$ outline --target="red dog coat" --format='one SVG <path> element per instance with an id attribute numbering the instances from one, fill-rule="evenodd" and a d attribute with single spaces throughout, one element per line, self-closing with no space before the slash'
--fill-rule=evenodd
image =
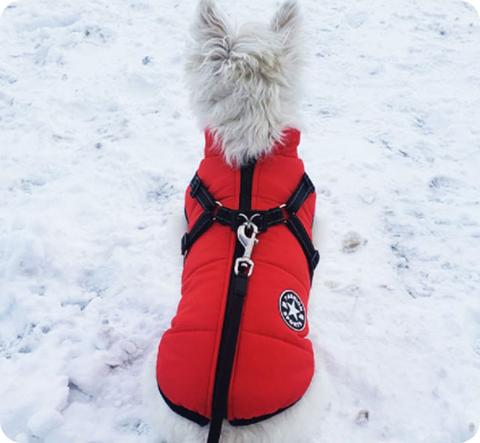
<path id="1" fill-rule="evenodd" d="M 311 342 L 307 339 L 308 329 L 306 312 L 312 275 L 320 257 L 310 241 L 316 199 L 313 185 L 304 171 L 304 164 L 296 155 L 301 133 L 291 128 L 284 132 L 283 142 L 275 147 L 273 153 L 237 170 L 226 164 L 210 132 L 206 132 L 205 158 L 187 190 L 185 209 L 189 230 L 182 241 L 182 250 L 186 255 L 182 281 L 182 298 L 170 329 L 163 335 L 159 348 L 157 367 L 157 378 L 160 392 L 172 410 L 202 425 L 211 424 L 209 442 L 218 441 L 223 418 L 235 425 L 254 423 L 280 412 L 298 401 L 310 384 L 314 369 L 314 362 Z"/>

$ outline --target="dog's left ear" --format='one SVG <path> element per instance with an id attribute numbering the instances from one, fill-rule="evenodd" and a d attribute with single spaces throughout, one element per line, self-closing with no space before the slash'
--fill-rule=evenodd
<path id="1" fill-rule="evenodd" d="M 297 1 L 293 0 L 288 0 L 284 2 L 276 13 L 271 23 L 271 27 L 274 32 L 283 34 L 283 36 L 286 42 L 297 37 L 299 32 L 301 20 L 299 7 Z"/>
<path id="2" fill-rule="evenodd" d="M 208 46 L 215 54 L 218 59 L 228 57 L 230 48 L 229 27 L 226 21 L 219 12 L 216 7 L 213 0 L 201 0 L 198 7 L 196 22 L 193 28 L 193 35 L 197 43 L 201 47 Z"/>

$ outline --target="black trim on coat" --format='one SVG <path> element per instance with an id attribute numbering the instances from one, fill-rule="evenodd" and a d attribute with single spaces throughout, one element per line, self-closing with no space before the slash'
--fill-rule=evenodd
<path id="1" fill-rule="evenodd" d="M 175 404 L 168 399 L 162 391 L 159 385 L 158 386 L 159 392 L 169 408 L 179 415 L 189 420 L 194 422 L 203 427 L 207 425 L 210 421 L 208 418 L 181 406 Z"/>
<path id="2" fill-rule="evenodd" d="M 210 419 L 181 406 L 175 404 L 169 400 L 161 390 L 160 386 L 158 386 L 159 392 L 169 408 L 179 415 L 187 419 L 196 423 L 202 427 L 205 427 L 210 421 Z M 255 424 L 273 417 L 294 406 L 297 402 L 292 404 L 273 413 L 267 414 L 260 416 L 247 419 L 235 419 L 228 421 L 232 426 L 239 427 Z"/>
<path id="3" fill-rule="evenodd" d="M 230 424 L 235 427 L 246 426 L 258 423 L 262 421 L 273 417 L 281 413 L 294 406 L 298 401 L 286 407 L 280 409 L 275 412 L 268 414 L 248 419 L 234 419 L 229 421 Z"/>

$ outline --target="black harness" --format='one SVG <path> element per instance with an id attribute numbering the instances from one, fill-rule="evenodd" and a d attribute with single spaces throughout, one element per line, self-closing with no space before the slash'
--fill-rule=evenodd
<path id="1" fill-rule="evenodd" d="M 183 236 L 181 244 L 182 254 L 186 255 L 193 245 L 215 222 L 230 227 L 235 232 L 245 220 L 244 216 L 251 217 L 255 216 L 255 224 L 260 232 L 264 232 L 271 227 L 276 225 L 285 224 L 299 242 L 306 257 L 309 267 L 311 278 L 319 262 L 320 256 L 301 221 L 296 214 L 310 195 L 316 189 L 307 174 L 304 174 L 297 188 L 284 205 L 264 211 L 252 211 L 248 214 L 225 207 L 211 195 L 196 173 L 190 184 L 190 195 L 198 201 L 204 211 L 190 231 Z"/>

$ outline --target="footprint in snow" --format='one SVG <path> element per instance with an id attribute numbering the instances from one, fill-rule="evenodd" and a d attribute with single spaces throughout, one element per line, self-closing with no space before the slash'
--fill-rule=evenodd
<path id="1" fill-rule="evenodd" d="M 361 235 L 353 231 L 347 233 L 344 238 L 342 244 L 342 252 L 349 254 L 355 253 L 368 243 L 368 240 L 364 239 Z"/>
<path id="2" fill-rule="evenodd" d="M 439 175 L 432 178 L 429 183 L 429 187 L 432 191 L 436 192 L 440 192 L 453 191 L 460 189 L 462 186 L 461 182 L 457 179 L 442 175 Z"/>
<path id="3" fill-rule="evenodd" d="M 156 204 L 163 204 L 171 198 L 175 194 L 175 190 L 172 184 L 164 178 L 160 176 L 152 176 L 150 180 L 151 183 L 147 192 L 146 197 L 148 202 Z"/>
<path id="4" fill-rule="evenodd" d="M 370 418 L 370 414 L 368 410 L 361 410 L 357 415 L 355 421 L 357 425 L 364 425 L 368 423 Z"/>

